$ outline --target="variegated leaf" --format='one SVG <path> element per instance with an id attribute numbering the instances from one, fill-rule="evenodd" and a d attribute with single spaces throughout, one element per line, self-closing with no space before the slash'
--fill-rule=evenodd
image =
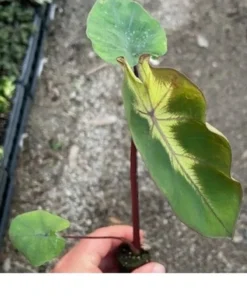
<path id="1" fill-rule="evenodd" d="M 152 68 L 149 63 L 149 56 L 143 56 L 138 65 L 139 79 L 135 75 L 123 57 L 118 60 L 124 69 L 125 77 L 123 92 L 125 109 L 130 130 L 134 141 L 152 177 L 158 186 L 168 199 L 173 209 L 182 222 L 205 236 L 212 237 L 231 237 L 233 233 L 240 207 L 242 194 L 241 185 L 231 177 L 231 164 L 232 158 L 230 145 L 225 136 L 205 121 L 206 104 L 202 92 L 187 78 L 177 71 L 172 69 Z"/>

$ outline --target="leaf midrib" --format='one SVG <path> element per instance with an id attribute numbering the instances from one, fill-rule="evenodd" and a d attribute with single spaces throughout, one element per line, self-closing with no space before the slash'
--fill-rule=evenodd
<path id="1" fill-rule="evenodd" d="M 205 197 L 201 191 L 188 174 L 183 166 L 180 162 L 175 151 L 173 149 L 171 145 L 162 130 L 155 116 L 150 116 L 151 119 L 153 124 L 157 129 L 160 134 L 160 135 L 166 144 L 171 153 L 182 171 L 191 183 L 194 188 L 194 189 L 204 201 L 212 212 L 213 214 L 223 227 L 227 233 L 231 235 L 231 233 L 226 227 L 223 222 L 217 214 L 214 209 L 211 205 L 209 200 Z"/>

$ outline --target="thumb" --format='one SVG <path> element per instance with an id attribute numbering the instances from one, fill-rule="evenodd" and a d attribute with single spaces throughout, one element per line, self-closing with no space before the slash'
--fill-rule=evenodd
<path id="1" fill-rule="evenodd" d="M 132 273 L 165 273 L 165 267 L 162 265 L 158 263 L 152 262 L 147 264 L 146 264 L 134 270 Z"/>

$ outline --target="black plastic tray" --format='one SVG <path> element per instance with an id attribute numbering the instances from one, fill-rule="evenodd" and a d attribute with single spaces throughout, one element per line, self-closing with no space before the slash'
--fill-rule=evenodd
<path id="1" fill-rule="evenodd" d="M 3 169 L 7 169 L 9 161 L 9 159 L 14 143 L 14 139 L 16 132 L 17 125 L 19 120 L 21 108 L 22 108 L 25 90 L 23 86 L 17 84 L 16 87 L 15 93 L 11 101 L 12 107 L 9 116 L 6 130 L 4 144 L 3 143 L 4 152 L 4 156 L 1 162 L 1 166 L 0 167 Z"/>
<path id="2" fill-rule="evenodd" d="M 24 60 L 22 65 L 22 69 L 21 74 L 17 82 L 18 82 L 24 86 L 28 84 L 33 63 L 34 63 L 35 55 L 36 49 L 37 51 L 37 46 L 42 23 L 42 20 L 40 16 L 40 12 L 36 10 L 35 12 L 33 24 L 34 28 L 34 32 L 29 39 L 28 46 Z"/>
<path id="3" fill-rule="evenodd" d="M 7 177 L 4 193 L 3 195 L 4 199 L 1 206 L 0 207 L 0 252 L 2 246 L 4 235 L 5 237 L 6 229 L 7 225 L 10 211 L 10 207 L 12 199 L 14 187 L 14 179 L 7 175 Z"/>
<path id="4" fill-rule="evenodd" d="M 6 186 L 8 174 L 7 174 L 6 170 L 2 169 L 0 169 L 0 185 L 1 183 L 0 190 L 0 204 L 1 206 L 3 195 L 4 197 L 4 193 Z"/>
<path id="5" fill-rule="evenodd" d="M 38 82 L 39 79 L 42 73 L 43 67 L 44 49 L 44 45 L 46 37 L 47 31 L 47 25 L 50 14 L 50 9 L 47 9 L 46 13 L 45 14 L 45 20 L 42 28 L 40 32 L 40 36 L 38 44 L 38 49 L 36 52 L 36 61 L 33 65 L 32 74 L 32 78 L 31 78 L 28 86 L 27 95 L 29 97 L 34 98 Z"/>
<path id="6" fill-rule="evenodd" d="M 36 59 L 37 59 L 36 55 L 41 32 L 42 32 L 45 15 L 47 8 L 43 7 L 39 7 L 35 9 L 34 14 L 33 26 L 35 29 L 32 35 L 30 36 L 26 53 L 22 64 L 20 77 L 18 78 L 15 93 L 11 101 L 12 107 L 8 121 L 7 126 L 4 143 L 3 145 L 4 149 L 4 158 L 0 163 L 2 168 L 9 170 L 8 169 L 9 158 L 12 150 L 13 145 L 13 141 L 16 133 L 16 127 L 19 119 L 20 113 L 21 108 L 23 103 L 25 87 L 29 84 L 32 70 Z"/>
<path id="7" fill-rule="evenodd" d="M 24 133 L 30 111 L 32 100 L 28 97 L 25 101 L 22 107 L 21 113 L 21 117 L 18 123 L 18 130 L 16 133 L 14 141 L 15 144 L 11 152 L 10 158 L 10 162 L 8 168 L 8 173 L 4 170 L 0 173 L 1 183 L 0 190 L 2 190 L 0 197 L 0 251 L 2 244 L 2 239 L 4 238 L 7 226 L 10 211 L 11 203 L 14 192 L 15 178 L 14 174 L 15 172 L 18 155 L 20 148 L 20 142 L 22 134 Z M 2 201 L 1 199 L 2 196 Z"/>
<path id="8" fill-rule="evenodd" d="M 46 27 L 49 17 L 49 13 L 51 9 L 52 5 L 48 5 L 45 7 L 41 7 L 37 8 L 35 12 L 34 23 L 36 30 L 34 34 L 30 38 L 29 43 L 22 67 L 22 72 L 18 81 L 16 88 L 15 93 L 11 101 L 12 105 L 12 109 L 9 116 L 7 126 L 4 143 L 4 159 L 0 162 L 0 166 L 8 171 L 9 160 L 16 135 L 17 131 L 17 125 L 20 119 L 20 111 L 23 105 L 25 105 L 25 101 L 30 92 L 33 97 L 34 95 L 39 74 L 38 71 L 39 64 L 42 60 L 43 52 L 44 40 L 46 31 Z"/>
<path id="9" fill-rule="evenodd" d="M 24 134 L 28 119 L 30 111 L 32 101 L 30 97 L 26 97 L 25 100 L 25 101 L 22 107 L 21 113 L 21 117 L 18 123 L 18 128 L 15 137 L 14 142 L 15 144 L 12 150 L 10 157 L 10 162 L 8 167 L 8 171 L 9 175 L 14 177 L 18 155 L 21 148 L 21 142 L 23 134 Z"/>
<path id="10" fill-rule="evenodd" d="M 25 131 L 27 123 L 30 110 L 37 86 L 41 73 L 40 72 L 40 66 L 42 62 L 44 55 L 44 44 L 47 31 L 45 30 L 45 26 L 48 14 L 48 7 L 43 13 L 43 17 L 44 19 L 39 33 L 39 38 L 37 44 L 37 48 L 34 54 L 35 56 L 35 60 L 32 66 L 30 74 L 30 78 L 27 85 L 26 84 L 26 89 L 20 114 L 21 114 L 19 120 L 15 135 L 14 142 L 14 146 L 10 155 L 10 161 L 8 165 L 8 171 L 10 175 L 13 175 L 15 170 L 18 155 L 20 148 L 20 142 Z"/>
<path id="11" fill-rule="evenodd" d="M 43 58 L 43 52 L 44 42 L 47 31 L 47 26 L 50 22 L 50 12 L 52 9 L 52 3 L 38 10 L 37 15 L 35 19 L 38 20 L 39 25 L 39 29 L 36 33 L 35 41 L 33 35 L 30 39 L 29 45 L 24 63 L 27 66 L 23 66 L 23 73 L 25 72 L 26 77 L 24 79 L 20 79 L 16 90 L 16 94 L 13 100 L 13 107 L 10 114 L 9 121 L 6 133 L 4 146 L 5 156 L 3 161 L 4 165 L 0 170 L 0 248 L 6 229 L 8 221 L 15 180 L 15 172 L 19 150 L 20 150 L 20 141 L 25 130 L 34 96 L 38 79 L 40 75 L 40 64 Z M 32 50 L 29 46 L 33 46 Z M 18 101 L 15 97 L 18 96 Z"/>

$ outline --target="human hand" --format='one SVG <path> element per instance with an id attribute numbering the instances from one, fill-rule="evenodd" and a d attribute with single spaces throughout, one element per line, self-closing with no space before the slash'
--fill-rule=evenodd
<path id="1" fill-rule="evenodd" d="M 79 243 L 68 252 L 58 263 L 52 271 L 54 273 L 110 273 L 119 272 L 114 254 L 114 252 L 122 242 L 117 239 L 82 239 Z M 133 228 L 129 226 L 111 226 L 98 229 L 89 235 L 87 235 L 96 237 L 103 236 L 111 236 L 120 237 L 130 241 L 132 241 L 133 235 Z M 164 273 L 165 271 L 164 267 L 158 263 L 150 262 L 134 270 L 133 273 Z M 143 241 L 143 233 L 141 230 L 140 235 Z"/>

